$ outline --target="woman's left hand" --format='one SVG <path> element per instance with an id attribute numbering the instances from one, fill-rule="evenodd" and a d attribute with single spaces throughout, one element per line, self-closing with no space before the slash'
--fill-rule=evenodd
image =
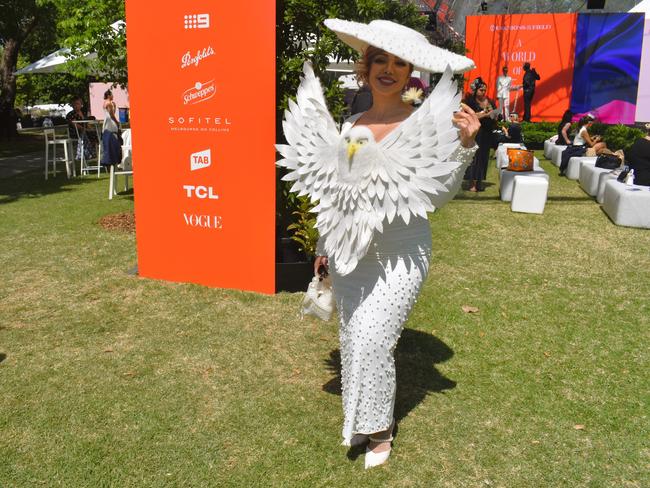
<path id="1" fill-rule="evenodd" d="M 459 130 L 459 135 L 462 146 L 466 148 L 474 147 L 475 143 L 475 137 L 480 127 L 480 123 L 476 113 L 467 105 L 461 102 L 461 107 L 459 111 L 455 112 L 452 121 Z"/>

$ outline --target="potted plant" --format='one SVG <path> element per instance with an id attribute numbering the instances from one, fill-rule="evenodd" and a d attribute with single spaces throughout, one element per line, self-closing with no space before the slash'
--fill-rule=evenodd
<path id="1" fill-rule="evenodd" d="M 315 227 L 316 217 L 312 212 L 312 206 L 307 197 L 297 197 L 292 194 L 288 194 L 288 206 L 295 209 L 292 213 L 294 220 L 285 229 L 290 233 L 283 237 L 279 237 L 276 247 L 276 291 L 305 291 L 313 275 L 313 264 L 316 252 L 316 247 L 318 240 L 318 232 Z"/>

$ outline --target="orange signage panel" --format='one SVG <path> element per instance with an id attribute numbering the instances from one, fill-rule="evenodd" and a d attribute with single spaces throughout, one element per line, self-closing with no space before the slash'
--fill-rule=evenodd
<path id="1" fill-rule="evenodd" d="M 168 3 L 161 9 L 141 0 L 127 0 L 126 11 L 131 125 L 132 129 L 137 250 L 139 273 L 145 277 L 270 293 L 274 293 L 275 175 L 275 2 L 260 2 L 252 9 L 244 2 L 217 2 L 210 0 Z"/>
<path id="2" fill-rule="evenodd" d="M 496 98 L 496 79 L 501 73 L 502 68 L 507 65 L 514 85 L 521 85 L 523 80 L 523 66 L 527 61 L 537 71 L 541 78 L 537 83 L 532 105 L 532 121 L 551 120 L 559 120 L 565 110 L 569 109 L 573 74 L 577 14 L 521 14 L 517 15 L 496 15 L 468 16 L 466 22 L 466 41 L 467 55 L 476 62 L 477 68 L 465 74 L 470 81 L 480 75 L 488 85 L 488 97 Z M 523 113 L 523 91 L 511 91 L 511 107 L 516 103 L 516 112 Z"/>

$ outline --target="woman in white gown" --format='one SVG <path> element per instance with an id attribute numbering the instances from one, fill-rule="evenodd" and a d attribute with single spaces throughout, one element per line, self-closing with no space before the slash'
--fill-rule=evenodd
<path id="1" fill-rule="evenodd" d="M 460 103 L 449 72 L 449 92 L 434 92 L 430 97 L 442 97 L 436 103 L 424 103 L 417 121 L 410 105 L 402 101 L 401 96 L 414 68 L 442 71 L 450 64 L 457 63 L 456 72 L 472 68 L 471 60 L 431 46 L 418 32 L 387 21 L 374 21 L 368 25 L 328 18 L 325 23 L 344 41 L 364 53 L 357 72 L 360 82 L 369 86 L 373 96 L 373 106 L 367 111 L 352 117 L 344 124 L 338 137 L 330 137 L 329 144 L 336 147 L 329 153 L 324 149 L 322 159 L 338 157 L 338 166 L 308 172 L 319 142 L 309 141 L 310 151 L 305 151 L 307 137 L 292 133 L 293 121 L 299 119 L 295 131 L 307 132 L 312 124 L 308 123 L 311 105 L 317 105 L 315 90 L 305 95 L 311 83 L 308 70 L 298 95 L 298 103 L 287 115 L 285 130 L 290 146 L 277 147 L 287 159 L 278 163 L 296 171 L 285 179 L 297 180 L 294 190 L 305 191 L 317 202 L 319 241 L 315 269 L 325 266 L 331 275 L 339 315 L 344 417 L 343 445 L 367 444 L 365 468 L 385 463 L 391 450 L 396 383 L 393 354 L 403 327 L 428 271 L 432 244 L 430 226 L 424 210 L 408 212 L 408 205 L 417 205 L 406 187 L 421 184 L 420 190 L 427 193 L 424 207 L 431 211 L 443 205 L 458 191 L 465 167 L 471 162 L 475 149 L 474 137 L 480 125 L 474 111 Z M 418 153 L 409 171 L 404 159 Z M 382 185 L 382 163 L 387 173 L 386 184 Z M 330 193 L 325 190 L 324 180 L 329 181 Z M 431 124 L 430 132 L 417 132 Z M 399 179 L 394 186 L 388 181 L 393 177 Z M 353 208 L 355 197 L 359 199 L 358 209 Z M 436 188 L 426 186 L 434 179 Z"/>

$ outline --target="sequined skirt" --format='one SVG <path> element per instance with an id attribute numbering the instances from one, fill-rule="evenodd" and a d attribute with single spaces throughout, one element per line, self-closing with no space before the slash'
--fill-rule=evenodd
<path id="1" fill-rule="evenodd" d="M 395 399 L 396 383 L 394 351 L 401 332 L 428 272 L 431 249 L 431 232 L 428 220 L 416 217 L 407 225 L 398 217 L 391 224 L 385 224 L 383 233 L 376 234 L 367 255 L 361 260 L 353 272 L 345 276 L 338 275 L 330 261 L 334 293 L 339 311 L 342 378 L 342 397 L 344 413 L 343 437 L 346 444 L 355 433 L 369 434 L 387 429 L 392 422 Z"/>

